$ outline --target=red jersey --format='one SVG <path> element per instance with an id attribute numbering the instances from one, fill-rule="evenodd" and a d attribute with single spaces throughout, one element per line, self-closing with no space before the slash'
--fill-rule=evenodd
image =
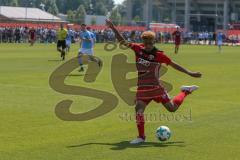
<path id="1" fill-rule="evenodd" d="M 176 31 L 171 35 L 173 35 L 175 39 L 175 43 L 180 43 L 181 41 L 181 32 L 180 31 Z"/>
<path id="2" fill-rule="evenodd" d="M 30 29 L 32 30 L 29 30 L 29 34 L 31 39 L 35 39 L 35 35 L 36 31 L 34 29 Z"/>
<path id="3" fill-rule="evenodd" d="M 144 44 L 141 44 L 131 43 L 130 46 L 133 50 L 135 52 L 136 60 L 136 64 L 138 72 L 138 86 L 158 86 L 160 85 L 159 80 L 159 73 L 161 66 L 163 63 L 167 65 L 168 65 L 172 62 L 170 58 L 165 55 L 163 51 L 161 51 L 156 48 L 154 48 L 149 54 L 144 48 Z"/>

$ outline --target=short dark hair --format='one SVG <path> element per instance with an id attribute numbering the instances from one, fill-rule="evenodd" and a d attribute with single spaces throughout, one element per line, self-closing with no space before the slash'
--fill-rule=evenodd
<path id="1" fill-rule="evenodd" d="M 86 26 L 86 24 L 82 23 L 81 26 Z"/>

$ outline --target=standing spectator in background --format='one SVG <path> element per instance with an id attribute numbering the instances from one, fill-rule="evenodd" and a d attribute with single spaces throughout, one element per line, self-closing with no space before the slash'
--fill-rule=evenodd
<path id="1" fill-rule="evenodd" d="M 192 32 L 188 32 L 187 35 L 187 43 L 190 44 L 191 44 L 191 41 L 194 40 L 194 37 Z"/>
<path id="2" fill-rule="evenodd" d="M 3 32 L 3 28 L 0 28 L 0 43 L 2 43 Z"/>
<path id="3" fill-rule="evenodd" d="M 27 43 L 29 42 L 29 31 L 27 27 L 24 27 L 23 32 L 23 39 L 24 41 L 22 42 Z"/>
<path id="4" fill-rule="evenodd" d="M 188 32 L 184 32 L 183 35 L 183 42 L 184 44 L 188 43 Z"/>
<path id="5" fill-rule="evenodd" d="M 216 32 L 214 32 L 212 38 L 214 44 L 217 45 L 216 40 L 217 39 Z"/>
<path id="6" fill-rule="evenodd" d="M 199 43 L 197 44 L 202 44 L 203 38 L 203 33 L 201 32 L 199 33 L 198 34 L 199 38 L 197 39 L 199 39 Z"/>
<path id="7" fill-rule="evenodd" d="M 128 41 L 131 42 L 137 43 L 136 42 L 136 31 L 132 31 L 130 34 Z"/>
<path id="8" fill-rule="evenodd" d="M 204 44 L 207 44 L 208 42 L 209 35 L 207 31 L 203 33 L 203 36 Z"/>
<path id="9" fill-rule="evenodd" d="M 235 44 L 238 43 L 238 36 L 237 35 L 233 35 L 233 46 L 237 45 Z"/>
<path id="10" fill-rule="evenodd" d="M 217 34 L 217 42 L 219 53 L 221 53 L 222 52 L 222 48 L 224 36 L 222 32 L 220 30 Z"/>
<path id="11" fill-rule="evenodd" d="M 15 33 L 15 43 L 21 43 L 21 33 L 19 28 L 16 28 L 15 31 L 14 35 Z"/>
<path id="12" fill-rule="evenodd" d="M 13 29 L 12 28 L 8 28 L 7 33 L 7 40 L 8 38 L 7 42 L 12 43 L 13 41 Z"/>
<path id="13" fill-rule="evenodd" d="M 213 38 L 213 33 L 209 33 L 208 36 L 208 41 L 209 39 L 208 45 L 211 45 L 212 43 L 212 38 L 213 40 L 212 36 Z"/>
<path id="14" fill-rule="evenodd" d="M 2 42 L 5 43 L 7 42 L 7 29 L 5 27 L 2 32 Z"/>
<path id="15" fill-rule="evenodd" d="M 159 32 L 159 43 L 162 43 L 162 32 Z"/>

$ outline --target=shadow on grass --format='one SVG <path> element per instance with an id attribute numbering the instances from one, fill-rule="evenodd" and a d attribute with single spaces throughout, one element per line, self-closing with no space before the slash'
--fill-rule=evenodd
<path id="1" fill-rule="evenodd" d="M 128 142 L 130 141 L 121 141 L 123 142 L 115 143 L 89 143 L 77 145 L 67 146 L 67 148 L 74 148 L 87 146 L 92 145 L 100 145 L 113 146 L 109 149 L 116 150 L 123 150 L 129 148 L 138 148 L 155 147 L 169 147 L 173 146 L 178 147 L 185 147 L 184 143 L 183 141 L 173 142 L 146 142 L 141 144 L 133 145 Z"/>
<path id="2" fill-rule="evenodd" d="M 90 76 L 97 75 L 97 73 L 84 73 L 86 74 L 82 73 L 84 74 L 78 73 L 80 74 L 70 74 L 66 76 L 71 77 L 77 77 L 86 76 Z"/>
<path id="3" fill-rule="evenodd" d="M 70 74 L 66 76 L 71 77 L 76 77 L 87 76 L 96 75 L 98 73 L 91 73 L 87 74 L 88 73 L 84 74 Z"/>
<path id="4" fill-rule="evenodd" d="M 85 74 L 69 74 L 68 77 L 81 77 L 87 75 Z"/>
<path id="5" fill-rule="evenodd" d="M 57 60 L 48 60 L 48 62 L 57 62 L 64 61 L 59 59 Z"/>

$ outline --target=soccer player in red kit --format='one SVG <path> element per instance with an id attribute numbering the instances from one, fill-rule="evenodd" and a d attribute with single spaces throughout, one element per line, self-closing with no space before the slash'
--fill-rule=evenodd
<path id="1" fill-rule="evenodd" d="M 179 29 L 179 27 L 177 27 L 177 29 L 174 33 L 173 31 L 173 35 L 172 33 L 175 43 L 175 54 L 177 54 L 179 49 L 179 47 L 181 43 L 181 33 Z"/>
<path id="2" fill-rule="evenodd" d="M 29 38 L 30 46 L 33 46 L 36 40 L 36 32 L 34 28 L 31 28 L 29 31 Z"/>
<path id="3" fill-rule="evenodd" d="M 180 92 L 177 96 L 172 99 L 169 96 L 167 92 L 160 83 L 159 78 L 159 71 L 162 64 L 168 65 L 179 71 L 184 73 L 192 77 L 198 78 L 202 77 L 200 72 L 193 72 L 188 70 L 174 62 L 169 57 L 164 54 L 164 52 L 159 50 L 154 46 L 155 42 L 155 33 L 148 31 L 144 32 L 141 36 L 143 41 L 143 44 L 130 43 L 126 41 L 113 24 L 110 20 L 106 20 L 107 26 L 112 29 L 120 43 L 129 47 L 135 52 L 136 61 L 138 73 L 138 87 L 136 97 L 136 105 L 135 109 L 136 113 L 136 120 L 138 131 L 138 137 L 129 143 L 136 144 L 141 143 L 145 141 L 144 123 L 144 111 L 147 105 L 152 101 L 154 101 L 158 103 L 162 103 L 163 105 L 168 111 L 173 112 L 177 111 L 183 102 L 186 97 L 194 91 L 198 89 L 198 86 L 182 86 Z"/>

